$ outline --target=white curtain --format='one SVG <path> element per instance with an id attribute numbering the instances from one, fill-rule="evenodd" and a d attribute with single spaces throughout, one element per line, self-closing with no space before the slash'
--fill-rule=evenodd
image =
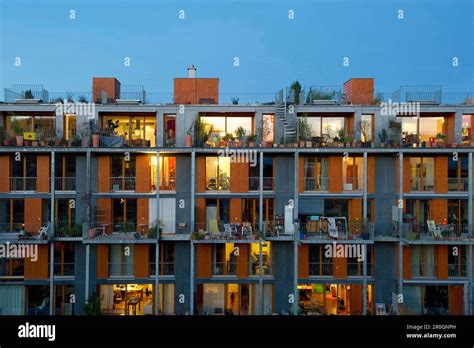
<path id="1" fill-rule="evenodd" d="M 165 289 L 164 296 L 165 294 L 164 309 L 164 314 L 166 315 L 170 315 L 174 314 L 174 284 L 167 284 L 165 285 Z"/>
<path id="2" fill-rule="evenodd" d="M 24 315 L 24 291 L 23 287 L 19 286 L 2 286 L 0 289 L 0 315 Z"/>
<path id="3" fill-rule="evenodd" d="M 423 253 L 424 253 L 423 257 L 425 264 L 425 276 L 427 276 L 431 277 L 435 276 L 435 257 L 434 253 L 435 249 L 433 245 L 424 245 L 423 248 Z"/>
<path id="4" fill-rule="evenodd" d="M 209 314 L 215 314 L 214 308 L 220 308 L 224 314 L 224 284 L 204 284 L 203 289 L 203 306 L 205 311 L 209 309 Z"/>

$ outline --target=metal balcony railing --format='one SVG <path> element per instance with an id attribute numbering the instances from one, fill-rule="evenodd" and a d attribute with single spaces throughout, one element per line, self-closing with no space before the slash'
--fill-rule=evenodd
<path id="1" fill-rule="evenodd" d="M 348 262 L 347 265 L 347 276 L 363 276 L 363 263 L 362 261 L 360 262 L 355 262 L 357 263 L 352 262 Z M 371 263 L 367 263 L 366 270 L 366 275 L 368 276 L 372 276 L 372 265 Z"/>
<path id="2" fill-rule="evenodd" d="M 229 176 L 221 176 L 217 177 L 206 177 L 206 190 L 211 191 L 229 191 L 231 188 L 231 177 Z"/>
<path id="3" fill-rule="evenodd" d="M 249 177 L 249 190 L 252 191 L 258 191 L 260 187 L 260 178 L 258 177 Z M 272 177 L 264 177 L 263 180 L 263 190 L 266 191 L 271 191 L 273 190 L 274 178 Z"/>
<path id="4" fill-rule="evenodd" d="M 54 275 L 57 276 L 74 276 L 75 272 L 75 263 L 54 263 Z"/>
<path id="5" fill-rule="evenodd" d="M 233 261 L 225 261 L 223 262 L 213 262 L 212 265 L 212 269 L 213 275 L 236 275 L 237 271 L 237 262 Z"/>
<path id="6" fill-rule="evenodd" d="M 260 270 L 259 261 L 257 260 L 258 261 L 249 262 L 249 274 L 252 275 L 260 275 Z M 272 270 L 272 263 L 270 262 L 264 262 L 262 266 L 262 274 L 265 275 L 271 275 L 273 271 Z"/>
<path id="7" fill-rule="evenodd" d="M 175 273 L 175 262 L 160 262 L 159 266 L 159 270 L 160 276 L 163 275 L 174 275 Z M 151 276 L 155 276 L 156 274 L 156 263 L 154 262 L 150 262 L 149 265 L 149 275 Z"/>
<path id="8" fill-rule="evenodd" d="M 195 239 L 226 239 L 230 240 L 237 239 L 255 239 L 258 229 L 258 224 L 253 224 L 248 222 L 238 223 L 219 223 L 215 220 L 210 220 L 207 222 L 199 222 L 195 224 Z"/>
<path id="9" fill-rule="evenodd" d="M 355 222 L 345 223 L 336 223 L 336 227 L 330 227 L 326 220 L 319 221 L 310 221 L 299 223 L 300 238 L 309 239 L 329 239 L 333 238 L 342 239 L 372 240 L 374 237 L 374 225 L 371 223 Z"/>
<path id="10" fill-rule="evenodd" d="M 332 276 L 333 274 L 333 263 L 314 263 L 310 262 L 309 264 L 309 268 L 308 273 L 309 271 L 309 276 Z"/>
<path id="11" fill-rule="evenodd" d="M 328 191 L 329 187 L 329 177 L 320 177 L 322 176 L 314 178 L 315 177 L 305 177 L 304 186 L 304 190 L 307 191 L 320 191 L 324 192 Z"/>
<path id="12" fill-rule="evenodd" d="M 435 190 L 435 181 L 436 181 L 434 177 L 410 177 L 410 191 L 425 192 L 434 192 Z"/>
<path id="13" fill-rule="evenodd" d="M 55 190 L 58 191 L 76 191 L 76 177 L 56 177 L 55 180 Z"/>
<path id="14" fill-rule="evenodd" d="M 134 274 L 134 264 L 132 263 L 109 263 L 109 276 L 111 277 L 126 276 L 133 276 Z"/>
<path id="15" fill-rule="evenodd" d="M 401 237 L 410 241 L 421 240 L 434 240 L 438 239 L 442 240 L 449 239 L 468 239 L 470 228 L 468 224 L 442 223 L 437 223 L 431 227 L 426 223 L 409 223 L 405 222 L 400 225 L 402 229 L 400 232 L 398 224 L 394 223 L 396 230 L 395 234 L 398 238 L 401 232 Z"/>
<path id="16" fill-rule="evenodd" d="M 37 178 L 35 177 L 10 177 L 10 191 L 36 191 L 37 185 Z"/>
<path id="17" fill-rule="evenodd" d="M 135 187 L 136 179 L 135 177 L 111 177 L 110 180 L 110 188 L 111 192 L 124 191 L 135 191 Z"/>
<path id="18" fill-rule="evenodd" d="M 467 264 L 463 263 L 462 264 L 456 263 L 454 264 L 448 264 L 448 276 L 451 277 L 467 277 Z"/>
<path id="19" fill-rule="evenodd" d="M 467 192 L 468 190 L 469 179 L 467 178 L 448 178 L 448 191 L 455 192 Z"/>
<path id="20" fill-rule="evenodd" d="M 411 276 L 414 277 L 436 277 L 437 275 L 437 269 L 438 265 L 433 263 L 424 263 L 412 262 L 411 267 Z"/>

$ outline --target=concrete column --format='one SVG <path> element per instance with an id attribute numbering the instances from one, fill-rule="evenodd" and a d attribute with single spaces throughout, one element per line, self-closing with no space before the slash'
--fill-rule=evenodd
<path id="1" fill-rule="evenodd" d="M 164 136 L 163 132 L 164 128 L 164 116 L 163 109 L 157 109 L 156 114 L 156 146 L 159 147 L 163 147 L 164 145 Z"/>
<path id="2" fill-rule="evenodd" d="M 398 295 L 403 295 L 403 244 L 402 240 L 403 228 L 403 208 L 398 208 L 398 229 L 399 237 L 398 260 Z M 398 195 L 398 200 L 397 205 L 401 202 L 403 203 L 403 152 L 399 152 L 398 173 L 399 181 L 398 186 L 399 190 Z"/>
<path id="3" fill-rule="evenodd" d="M 50 229 L 48 232 L 52 237 L 50 245 L 50 253 L 49 257 L 50 261 L 50 266 L 49 270 L 50 276 L 50 294 L 49 314 L 53 316 L 54 310 L 54 245 L 55 223 L 55 162 L 55 152 L 51 151 L 51 164 L 50 193 Z M 50 239 L 49 236 L 48 234 L 48 239 Z"/>
<path id="4" fill-rule="evenodd" d="M 259 157 L 259 230 L 265 237 L 264 233 L 265 233 L 263 226 L 263 156 L 263 152 L 260 152 Z"/>
<path id="5" fill-rule="evenodd" d="M 468 198 L 468 223 L 469 235 L 472 239 L 473 231 L 473 174 L 473 154 L 471 151 L 468 155 Z M 473 245 L 471 244 L 467 246 L 468 251 L 467 264 L 467 270 L 469 279 L 468 290 L 468 310 L 466 314 L 470 315 L 474 314 L 473 303 L 474 305 L 473 290 L 473 281 L 474 283 L 473 274 Z"/>
<path id="6" fill-rule="evenodd" d="M 362 118 L 362 111 L 360 107 L 356 107 L 354 114 L 354 140 L 356 141 L 360 141 L 361 139 L 361 133 L 359 129 L 359 125 Z"/>
<path id="7" fill-rule="evenodd" d="M 263 134 L 260 134 L 260 133 L 263 129 L 263 114 L 261 111 L 257 110 L 255 113 L 255 128 L 257 132 L 257 139 L 261 140 L 259 141 L 263 140 Z"/>
<path id="8" fill-rule="evenodd" d="M 295 224 L 293 245 L 294 249 L 293 256 L 293 267 L 294 265 L 293 274 L 293 289 L 294 299 L 292 308 L 294 314 L 298 314 L 299 304 L 299 295 L 297 287 L 298 285 L 298 252 L 299 232 L 299 228 L 296 228 L 296 224 Z M 295 220 L 298 219 L 298 200 L 299 196 L 298 187 L 298 172 L 299 154 L 297 150 L 295 150 L 294 159 L 294 213 L 293 215 Z"/>
<path id="9" fill-rule="evenodd" d="M 87 303 L 89 299 L 89 293 L 90 273 L 90 245 L 88 244 L 86 244 L 86 251 L 85 270 L 85 302 Z"/>
<path id="10" fill-rule="evenodd" d="M 194 315 L 194 290 L 195 286 L 194 285 L 194 271 L 195 269 L 194 244 L 193 240 L 191 240 L 190 249 L 190 300 L 190 315 Z"/>
<path id="11" fill-rule="evenodd" d="M 377 108 L 374 113 L 374 126 L 373 124 L 374 133 L 372 136 L 374 142 L 375 142 L 376 146 L 380 146 L 380 140 L 378 134 L 380 133 L 383 128 L 387 128 L 388 124 L 388 116 L 386 115 L 382 115 L 380 111 L 380 108 Z"/>
<path id="12" fill-rule="evenodd" d="M 259 302 L 258 315 L 263 315 L 264 313 L 263 298 L 263 239 L 259 240 L 259 284 L 258 282 Z"/>
<path id="13" fill-rule="evenodd" d="M 196 165 L 195 166 L 196 158 L 196 154 L 194 150 L 191 153 L 191 184 L 190 186 L 191 190 L 190 205 L 191 219 L 190 217 L 191 225 L 191 232 L 193 232 L 195 228 L 195 185 Z"/>
<path id="14" fill-rule="evenodd" d="M 368 244 L 363 244 L 363 268 L 362 287 L 363 285 L 362 294 L 363 298 L 362 305 L 362 314 L 365 315 L 367 314 L 367 250 Z M 368 169 L 367 162 L 367 152 L 364 152 L 363 157 L 363 174 L 364 172 L 363 179 L 363 216 L 362 220 L 365 226 L 367 226 L 367 167 Z"/>
<path id="15" fill-rule="evenodd" d="M 461 110 L 456 110 L 455 115 L 455 131 L 454 140 L 457 144 L 461 144 L 462 142 L 462 118 L 463 114 Z"/>
<path id="16" fill-rule="evenodd" d="M 160 249 L 159 245 L 160 235 L 160 223 L 159 225 L 160 217 L 160 210 L 159 208 L 160 202 L 159 198 L 160 194 L 159 186 L 160 182 L 160 153 L 158 150 L 156 153 L 157 159 L 156 182 L 156 213 L 157 219 L 156 224 L 157 234 L 155 248 L 155 284 L 154 293 L 155 311 L 155 315 L 158 315 L 159 309 L 159 273 L 160 269 L 159 264 L 160 257 L 159 256 Z"/>

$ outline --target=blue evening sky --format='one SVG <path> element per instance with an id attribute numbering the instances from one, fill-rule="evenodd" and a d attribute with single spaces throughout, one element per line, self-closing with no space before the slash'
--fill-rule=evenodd
<path id="1" fill-rule="evenodd" d="M 143 84 L 148 92 L 173 92 L 173 77 L 185 77 L 190 64 L 196 64 L 198 77 L 220 77 L 220 92 L 235 93 L 251 92 L 258 93 L 275 92 L 298 78 L 302 85 L 340 85 L 350 77 L 374 77 L 377 91 L 391 92 L 401 85 L 442 85 L 445 91 L 462 92 L 474 90 L 474 0 L 252 0 L 204 0 L 184 1 L 136 0 L 0 0 L 1 50 L 0 100 L 3 100 L 3 88 L 15 84 L 42 84 L 50 91 L 91 91 L 91 78 L 115 76 L 124 84 Z M 131 67 L 124 67 L 124 57 L 131 57 Z M 452 67 L 452 57 L 459 57 L 459 67 Z M 71 8 L 76 11 L 76 20 L 68 19 Z M 22 59 L 22 67 L 15 67 L 15 56 Z M 404 10 L 404 20 L 397 19 L 399 9 Z M 240 67 L 234 67 L 234 57 L 240 57 Z M 185 20 L 178 18 L 180 9 L 185 10 Z M 295 19 L 288 19 L 288 10 L 294 10 Z M 349 58 L 349 67 L 342 66 L 344 56 Z"/>

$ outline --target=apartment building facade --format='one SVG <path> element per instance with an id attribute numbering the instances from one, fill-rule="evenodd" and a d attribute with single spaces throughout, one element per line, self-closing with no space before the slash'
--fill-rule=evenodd
<path id="1" fill-rule="evenodd" d="M 219 79 L 196 78 L 192 67 L 190 77 L 176 79 L 173 95 L 146 93 L 141 86 L 123 86 L 114 78 L 94 78 L 92 92 L 79 95 L 51 93 L 39 86 L 15 86 L 5 91 L 5 101 L 0 106 L 0 243 L 7 248 L 26 246 L 36 249 L 37 259 L 4 257 L 0 259 L 0 315 L 77 315 L 90 313 L 92 300 L 100 298 L 99 311 L 109 315 L 251 315 L 290 314 L 366 315 L 394 312 L 400 314 L 473 314 L 473 173 L 472 168 L 474 107 L 471 94 L 445 93 L 435 87 L 402 87 L 392 94 L 374 93 L 374 79 L 350 79 L 341 89 L 317 86 L 296 90 L 286 89 L 270 95 L 229 95 L 219 92 Z"/>

